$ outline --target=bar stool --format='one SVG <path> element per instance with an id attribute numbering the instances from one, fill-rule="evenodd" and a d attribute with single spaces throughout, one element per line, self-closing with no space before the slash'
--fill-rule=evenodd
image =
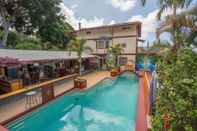
<path id="1" fill-rule="evenodd" d="M 25 108 L 27 109 L 33 107 L 34 105 L 38 105 L 39 103 L 39 98 L 37 98 L 37 91 L 31 91 L 25 94 L 26 96 L 26 101 Z"/>

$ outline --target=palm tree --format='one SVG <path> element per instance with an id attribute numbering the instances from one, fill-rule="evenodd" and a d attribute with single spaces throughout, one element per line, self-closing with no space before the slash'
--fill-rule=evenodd
<path id="1" fill-rule="evenodd" d="M 79 65 L 79 73 L 80 77 L 82 73 L 81 71 L 82 63 L 82 56 L 83 52 L 85 52 L 87 50 L 93 51 L 92 50 L 90 47 L 86 46 L 85 47 L 86 40 L 82 39 L 74 39 L 73 41 L 72 39 L 68 46 L 69 50 L 71 51 L 75 51 L 77 53 Z"/>
<path id="2" fill-rule="evenodd" d="M 121 45 L 119 44 L 113 44 L 113 45 L 109 47 L 108 52 L 110 54 L 113 56 L 115 63 L 116 68 L 118 65 L 118 57 L 123 51 L 123 49 Z"/>
<path id="3" fill-rule="evenodd" d="M 176 39 L 177 33 L 178 32 L 180 28 L 176 26 L 179 25 L 179 21 L 180 22 L 177 18 L 177 9 L 184 8 L 186 8 L 191 4 L 192 0 L 158 0 L 158 1 L 160 8 L 159 12 L 158 13 L 158 18 L 160 21 L 161 17 L 161 16 L 165 10 L 170 9 L 174 10 L 173 11 L 172 15 L 169 17 L 168 15 L 168 21 L 170 20 L 171 25 L 172 26 L 168 26 L 168 28 L 170 27 L 171 29 L 171 33 L 173 37 L 173 42 L 175 51 L 179 46 L 179 44 L 178 44 Z M 145 5 L 146 1 L 147 0 L 141 0 L 142 4 Z"/>
<path id="4" fill-rule="evenodd" d="M 175 52 L 179 46 L 179 43 L 178 45 L 176 37 L 178 30 L 179 32 L 179 29 L 181 28 L 177 27 L 178 23 L 177 18 L 177 9 L 182 8 L 188 7 L 192 1 L 193 0 L 159 0 L 160 9 L 158 13 L 158 18 L 160 21 L 161 17 L 161 16 L 165 10 L 170 9 L 174 10 L 173 11 L 172 15 L 171 16 L 167 16 L 171 19 L 172 28 L 172 32 L 171 32 L 173 37 L 173 41 Z"/>
<path id="5" fill-rule="evenodd" d="M 146 0 L 141 0 L 142 5 L 144 6 L 146 4 Z"/>
<path id="6" fill-rule="evenodd" d="M 183 39 L 184 35 L 183 37 L 180 32 L 181 32 L 182 28 L 189 28 L 191 31 L 196 32 L 197 30 L 197 26 L 195 25 L 197 13 L 197 6 L 196 6 L 192 8 L 182 12 L 175 17 L 172 15 L 167 16 L 165 20 L 161 23 L 159 29 L 158 27 L 156 34 L 157 32 L 157 37 L 164 32 L 168 32 L 173 35 L 174 31 L 176 31 L 176 32 L 175 36 L 173 36 L 176 41 L 176 43 L 174 43 L 178 45 L 174 45 L 175 47 L 175 48 L 180 46 L 180 43 L 183 43 Z M 176 30 L 174 29 L 175 27 L 176 29 Z M 178 44 L 179 42 L 179 46 Z"/>

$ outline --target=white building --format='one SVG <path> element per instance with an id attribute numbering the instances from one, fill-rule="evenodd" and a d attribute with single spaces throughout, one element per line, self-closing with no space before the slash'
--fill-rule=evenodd
<path id="1" fill-rule="evenodd" d="M 79 39 L 83 39 L 87 40 L 86 45 L 92 48 L 93 50 L 93 54 L 101 57 L 101 65 L 104 65 L 107 57 L 107 48 L 113 44 L 118 44 L 122 45 L 123 49 L 124 49 L 123 53 L 119 56 L 119 64 L 121 65 L 129 63 L 135 63 L 136 55 L 137 51 L 137 47 L 139 39 L 140 36 L 141 38 L 141 22 L 131 22 L 127 23 L 117 24 L 112 25 L 108 25 L 96 27 L 86 28 L 81 28 L 80 24 L 79 26 L 79 30 L 76 31 L 76 34 Z"/>

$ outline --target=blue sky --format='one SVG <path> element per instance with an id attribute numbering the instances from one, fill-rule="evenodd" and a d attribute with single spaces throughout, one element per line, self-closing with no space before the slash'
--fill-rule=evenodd
<path id="1" fill-rule="evenodd" d="M 143 7 L 141 4 L 140 0 L 64 0 L 64 3 L 61 5 L 65 13 L 70 24 L 77 30 L 78 22 L 82 22 L 82 27 L 88 27 L 104 25 L 109 24 L 119 23 L 131 21 L 140 21 L 143 23 L 142 30 L 142 39 L 144 39 L 151 42 L 156 39 L 155 38 L 155 30 L 158 24 L 156 19 L 156 15 L 158 11 L 158 6 L 156 0 L 147 0 L 147 4 Z M 164 38 L 169 39 L 169 35 L 165 34 L 161 36 Z M 166 13 L 164 13 L 164 16 L 170 12 L 171 11 L 166 11 Z M 195 1 L 194 4 L 197 0 L 193 0 Z"/>

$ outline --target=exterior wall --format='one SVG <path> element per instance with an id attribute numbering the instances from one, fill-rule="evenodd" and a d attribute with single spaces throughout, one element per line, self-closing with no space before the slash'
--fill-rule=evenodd
<path id="1" fill-rule="evenodd" d="M 126 45 L 126 47 L 122 49 L 124 49 L 123 53 L 136 53 L 136 37 L 129 37 L 127 38 L 116 38 L 113 40 L 114 44 L 121 44 L 119 45 L 124 44 Z"/>
<path id="2" fill-rule="evenodd" d="M 124 54 L 136 54 L 137 42 L 138 30 L 137 25 L 133 24 L 135 25 L 128 25 L 115 27 L 107 28 L 109 27 L 103 28 L 83 29 L 77 32 L 77 37 L 82 39 L 86 39 L 87 40 L 86 45 L 87 46 L 91 47 L 93 49 L 93 53 L 96 54 L 105 54 L 107 53 L 107 49 L 97 49 L 96 46 L 96 41 L 103 37 L 104 38 L 109 38 L 109 46 L 111 46 L 113 44 L 118 44 L 123 45 L 124 43 L 125 47 L 123 53 Z M 128 58 L 128 62 L 129 61 L 135 62 L 135 55 L 123 55 Z"/>

